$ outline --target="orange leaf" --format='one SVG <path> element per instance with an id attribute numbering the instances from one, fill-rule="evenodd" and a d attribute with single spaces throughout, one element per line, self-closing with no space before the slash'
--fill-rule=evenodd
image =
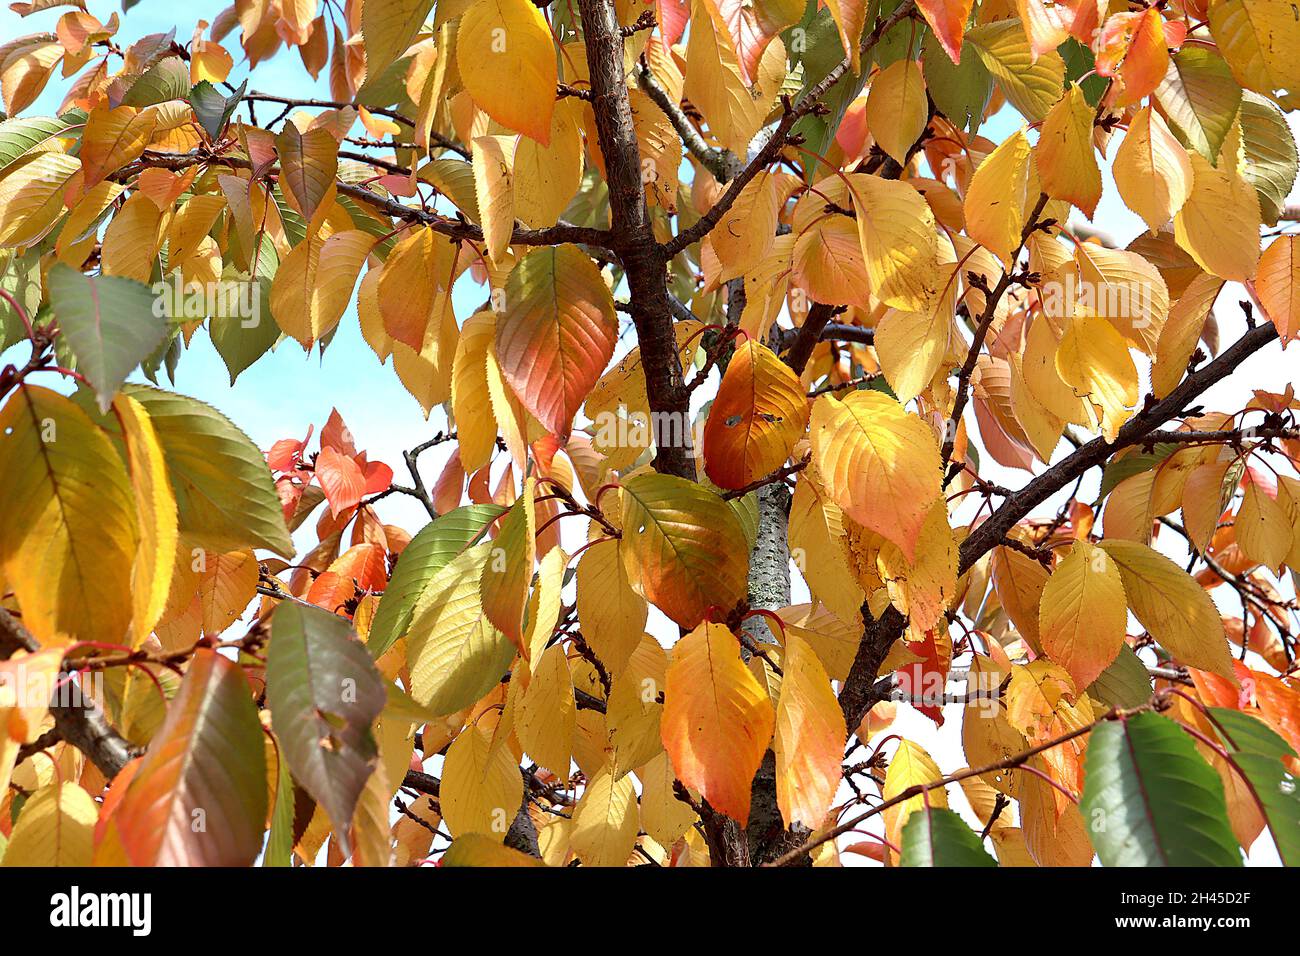
<path id="1" fill-rule="evenodd" d="M 577 248 L 569 245 L 533 251 L 517 264 L 505 284 L 506 308 L 497 326 L 496 351 L 503 375 L 523 404 L 553 435 L 567 440 L 574 416 L 613 355 L 618 323 L 613 298 L 598 268 Z"/>
<path id="2" fill-rule="evenodd" d="M 725 625 L 704 623 L 675 645 L 665 679 L 665 700 L 661 723 L 661 736 L 678 779 L 687 787 L 700 793 L 715 809 L 743 823 L 748 821 L 752 781 L 766 751 L 773 732 L 774 720 L 772 705 L 766 691 L 743 664 L 737 639 Z"/>
<path id="3" fill-rule="evenodd" d="M 797 376 L 766 346 L 749 338 L 733 355 L 712 405 L 703 434 L 705 466 L 709 479 L 722 488 L 735 489 L 767 476 L 783 464 L 806 427 L 809 411 L 804 387 Z"/>
<path id="4" fill-rule="evenodd" d="M 840 783 L 846 735 L 844 718 L 826 672 L 811 645 L 800 637 L 788 633 L 782 663 L 784 673 L 776 713 L 775 744 L 777 798 L 783 817 L 789 827 L 798 822 L 811 829 L 817 828 L 825 819 Z"/>

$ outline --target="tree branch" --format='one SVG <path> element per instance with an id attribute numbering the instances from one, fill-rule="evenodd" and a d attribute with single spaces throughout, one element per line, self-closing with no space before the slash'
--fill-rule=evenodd
<path id="1" fill-rule="evenodd" d="M 1152 404 L 1121 427 L 1113 443 L 1099 437 L 1088 442 L 1032 480 L 998 508 L 989 518 L 973 530 L 960 547 L 959 573 L 964 573 L 982 556 L 1001 541 L 1015 524 L 1035 507 L 1090 469 L 1105 462 L 1116 450 L 1142 442 L 1164 424 L 1181 414 L 1195 398 L 1236 369 L 1244 360 L 1277 337 L 1276 329 L 1270 322 L 1251 329 L 1215 359 L 1189 375 L 1165 398 Z"/>
<path id="2" fill-rule="evenodd" d="M 655 240 L 641 178 L 640 156 L 624 72 L 624 40 L 613 0 L 579 0 L 599 145 L 604 158 L 612 221 L 611 242 L 622 263 L 629 290 L 631 316 L 637 332 L 656 446 L 655 470 L 694 480 L 695 470 L 690 451 L 689 393 L 684 386 L 673 325 L 673 313 L 667 288 L 666 260 Z"/>
<path id="3" fill-rule="evenodd" d="M 668 260 L 704 237 L 712 230 L 731 207 L 745 187 L 759 172 L 775 161 L 790 139 L 795 124 L 802 118 L 818 109 L 822 99 L 851 69 L 851 60 L 847 57 L 793 105 L 786 101 L 783 113 L 772 133 L 754 158 L 732 179 L 728 188 L 709 210 L 691 227 L 679 233 L 660 248 L 663 256 Z M 862 42 L 861 53 L 868 53 L 892 27 L 911 15 L 914 8 L 914 0 L 905 0 L 888 18 L 878 23 Z"/>
<path id="4" fill-rule="evenodd" d="M 742 161 L 727 149 L 709 145 L 680 106 L 672 101 L 668 92 L 658 81 L 643 59 L 634 73 L 640 87 L 664 113 L 680 136 L 685 147 L 714 177 L 719 183 L 726 183 L 742 169 Z"/>
<path id="5" fill-rule="evenodd" d="M 52 703 L 49 710 L 54 719 L 58 736 L 84 753 L 107 779 L 112 779 L 138 751 L 110 725 L 99 706 L 83 694 L 79 694 L 80 705 Z M 6 660 L 19 650 L 35 653 L 42 647 L 20 621 L 4 609 L 0 608 L 0 660 Z"/>

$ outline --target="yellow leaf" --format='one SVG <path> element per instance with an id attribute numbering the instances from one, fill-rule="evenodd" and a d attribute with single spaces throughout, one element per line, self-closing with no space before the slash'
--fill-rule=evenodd
<path id="1" fill-rule="evenodd" d="M 378 80 L 389 66 L 403 55 L 416 36 L 433 6 L 432 0 L 387 0 L 362 7 L 360 30 L 365 43 L 366 78 Z"/>
<path id="2" fill-rule="evenodd" d="M 1117 187 L 1126 204 L 1145 221 L 1154 234 L 1179 212 L 1191 194 L 1193 183 L 1193 167 L 1187 152 L 1173 135 L 1162 116 L 1148 106 L 1138 111 L 1115 155 L 1112 170 Z"/>
<path id="3" fill-rule="evenodd" d="M 202 633 L 215 636 L 226 630 L 256 596 L 256 588 L 259 577 L 259 563 L 251 548 L 227 553 L 203 552 L 197 593 Z"/>
<path id="4" fill-rule="evenodd" d="M 1063 667 L 1043 657 L 1023 665 L 1012 665 L 1010 673 L 1010 680 L 1005 693 L 1007 722 L 1031 743 L 1039 743 L 1052 737 L 1050 730 L 1054 719 L 1073 701 L 1076 691 L 1069 675 Z"/>
<path id="5" fill-rule="evenodd" d="M 545 865 L 542 861 L 514 849 L 503 846 L 500 842 L 482 834 L 470 832 L 456 838 L 441 859 L 442 867 L 540 867 Z"/>
<path id="6" fill-rule="evenodd" d="M 475 313 L 464 324 L 457 344 L 452 373 L 452 403 L 462 464 L 468 473 L 473 473 L 489 462 L 495 449 L 497 428 L 488 391 L 486 365 L 488 349 L 495 335 L 495 317 L 487 310 Z"/>
<path id="7" fill-rule="evenodd" d="M 474 0 L 462 16 L 455 43 L 457 64 L 461 78 L 476 105 L 503 126 L 528 136 L 544 145 L 549 145 L 557 79 L 555 47 L 549 27 L 541 11 L 528 0 Z"/>
<path id="8" fill-rule="evenodd" d="M 513 216 L 534 229 L 555 225 L 581 185 L 583 168 L 583 149 L 581 135 L 573 107 L 577 100 L 561 100 L 553 116 L 549 146 L 543 146 L 532 139 L 519 139 L 510 168 L 513 174 Z M 480 209 L 485 209 L 480 197 Z"/>
<path id="9" fill-rule="evenodd" d="M 517 136 L 501 135 L 474 136 L 471 147 L 476 199 L 488 255 L 495 262 L 503 262 L 512 235 L 515 216 L 514 168 Z"/>
<path id="10" fill-rule="evenodd" d="M 798 376 L 765 345 L 749 338 L 735 350 L 713 401 L 703 433 L 705 467 L 709 478 L 722 489 L 738 489 L 767 476 L 783 465 L 806 428 L 809 412 L 805 389 Z"/>
<path id="11" fill-rule="evenodd" d="M 1005 265 L 1010 265 L 1019 246 L 1026 216 L 1027 193 L 1029 180 L 1031 148 L 1023 128 L 1001 143 L 977 168 L 966 194 L 964 210 L 968 235 L 999 257 Z"/>
<path id="12" fill-rule="evenodd" d="M 866 21 L 868 3 L 863 0 L 827 0 L 827 6 L 830 10 L 839 31 L 842 48 L 849 53 L 851 71 L 855 74 L 861 73 L 860 52 L 861 40 Z"/>
<path id="13" fill-rule="evenodd" d="M 808 642 L 792 634 L 787 634 L 782 665 L 784 674 L 777 703 L 774 745 L 778 804 L 788 828 L 800 823 L 810 829 L 817 829 L 827 816 L 841 779 L 846 733 L 844 718 L 824 667 Z"/>
<path id="14" fill-rule="evenodd" d="M 576 717 L 572 678 L 563 646 L 557 643 L 548 648 L 540 657 L 526 689 L 519 700 L 515 730 L 522 748 L 539 763 L 562 780 L 568 776 Z"/>
<path id="15" fill-rule="evenodd" d="M 604 771 L 589 781 L 573 813 L 573 827 L 570 839 L 572 849 L 585 866 L 602 867 L 625 867 L 637 841 L 639 820 L 635 789 L 631 777 L 625 777 L 616 781 L 611 773 Z"/>
<path id="16" fill-rule="evenodd" d="M 1094 243 L 1085 243 L 1076 247 L 1075 256 L 1080 275 L 1080 293 L 1075 307 L 1107 319 L 1128 341 L 1149 355 L 1154 353 L 1159 334 L 1168 316 L 1168 289 L 1162 276 L 1153 264 L 1137 253 L 1124 250 L 1109 249 Z M 1059 314 L 1067 318 L 1072 312 L 1066 311 Z"/>
<path id="17" fill-rule="evenodd" d="M 1107 539 L 1100 544 L 1119 567 L 1129 606 L 1140 623 L 1179 662 L 1233 679 L 1232 663 L 1222 621 L 1213 601 L 1195 580 L 1165 556 L 1140 543 Z"/>
<path id="18" fill-rule="evenodd" d="M 609 671 L 614 674 L 620 673 L 641 640 L 647 617 L 647 602 L 633 589 L 619 554 L 618 541 L 607 541 L 593 545 L 583 552 L 578 563 L 576 575 L 577 607 L 585 639 Z M 591 534 L 603 534 L 597 526 Z"/>
<path id="19" fill-rule="evenodd" d="M 736 52 L 728 36 L 724 17 L 714 4 L 703 1 L 692 5 L 690 23 L 687 34 L 687 66 L 683 94 L 703 114 L 714 137 L 733 153 L 744 155 L 749 144 L 763 124 L 784 76 L 785 50 L 779 38 L 773 38 L 760 60 L 757 81 L 753 89 L 745 81 Z"/>
<path id="20" fill-rule="evenodd" d="M 64 186 L 80 168 L 80 160 L 60 152 L 47 152 L 33 155 L 7 171 L 0 183 L 0 248 L 29 245 L 41 239 L 48 233 L 64 210 L 63 199 Z"/>
<path id="21" fill-rule="evenodd" d="M 1186 202 L 1174 218 L 1175 241 L 1205 270 L 1228 280 L 1244 282 L 1254 277 L 1260 256 L 1259 239 L 1261 216 L 1258 195 L 1254 187 L 1240 172 L 1238 156 L 1241 136 L 1239 123 L 1234 123 L 1221 151 L 1217 167 L 1213 166 L 1198 153 L 1189 155 L 1193 171 L 1193 189 Z"/>
<path id="22" fill-rule="evenodd" d="M 874 341 L 881 368 L 900 402 L 907 403 L 925 391 L 938 373 L 952 344 L 953 310 L 957 283 L 952 267 L 943 266 L 940 272 L 951 278 L 944 294 L 936 297 L 928 308 L 915 312 L 889 309 L 877 324 Z"/>
<path id="23" fill-rule="evenodd" d="M 521 771 L 508 747 L 492 747 L 491 733 L 476 724 L 471 724 L 457 736 L 448 749 L 443 765 L 440 792 L 440 805 L 444 821 L 452 836 L 459 838 L 466 834 L 479 834 L 501 844 L 520 808 L 523 798 L 523 781 Z"/>
<path id="24" fill-rule="evenodd" d="M 153 135 L 157 117 L 149 112 L 141 112 L 130 106 L 120 106 L 114 109 L 93 109 L 87 118 L 79 152 L 84 176 L 83 188 L 88 189 L 95 186 L 112 173 L 139 157 Z"/>
<path id="25" fill-rule="evenodd" d="M 374 237 L 358 228 L 332 234 L 322 241 L 317 237 L 311 237 L 297 244 L 281 262 L 272 283 L 270 304 L 273 316 L 281 329 L 308 349 L 337 325 L 348 305 L 361 268 L 375 243 Z"/>
<path id="26" fill-rule="evenodd" d="M 1024 374 L 1022 357 L 1012 352 L 1008 357 L 1011 376 L 1011 388 L 1010 395 L 1011 409 L 1016 421 L 1021 427 L 1036 455 L 1045 463 L 1049 463 L 1064 429 L 1065 419 L 1056 415 L 1032 393 Z"/>
<path id="27" fill-rule="evenodd" d="M 6 508 L 0 523 L 0 561 L 7 587 L 16 595 L 25 626 L 42 642 L 64 634 L 82 640 L 121 644 L 126 638 L 132 614 L 131 575 L 137 540 L 133 494 L 125 465 L 107 436 L 72 401 L 44 388 L 23 385 L 12 394 L 0 414 L 0 483 L 11 501 L 23 506 Z"/>
<path id="28" fill-rule="evenodd" d="M 940 780 L 943 776 L 937 765 L 923 747 L 909 740 L 902 740 L 889 763 L 882 791 L 882 799 L 888 801 L 898 796 L 911 787 Z M 902 847 L 902 827 L 913 812 L 927 805 L 934 808 L 948 807 L 947 794 L 945 787 L 935 787 L 922 794 L 904 800 L 884 810 L 882 815 L 887 838 L 895 847 Z"/>
<path id="29" fill-rule="evenodd" d="M 30 653 L 18 651 L 8 660 L 0 662 L 0 787 L 8 794 L 10 781 L 21 745 L 35 741 L 43 731 L 51 693 L 30 693 L 35 687 L 55 688 L 64 655 L 62 647 Z"/>
<path id="30" fill-rule="evenodd" d="M 858 617 L 865 593 L 845 563 L 840 544 L 843 533 L 841 509 L 826 498 L 817 483 L 802 475 L 797 482 L 790 509 L 788 537 L 791 557 L 814 597 L 839 618 L 849 621 Z"/>
<path id="31" fill-rule="evenodd" d="M 418 352 L 398 340 L 393 343 L 394 369 L 405 388 L 420 404 L 427 419 L 432 408 L 445 402 L 450 397 L 452 366 L 458 335 L 458 330 L 451 308 L 451 294 L 439 294 L 438 306 L 425 333 L 425 341 Z"/>
<path id="32" fill-rule="evenodd" d="M 530 475 L 525 481 L 522 493 L 499 523 L 490 558 L 484 564 L 480 581 L 483 612 L 489 620 L 517 645 L 521 654 L 527 656 L 528 648 L 524 641 L 523 621 L 536 561 L 536 509 L 534 504 L 536 479 Z"/>
<path id="33" fill-rule="evenodd" d="M 1102 182 L 1092 142 L 1094 108 L 1088 103 L 1080 86 L 1076 84 L 1070 87 L 1051 109 L 1043 121 L 1035 153 L 1041 189 L 1049 196 L 1069 202 L 1081 210 L 1091 219 L 1101 196 Z"/>
<path id="34" fill-rule="evenodd" d="M 862 174 L 851 174 L 849 186 L 856 215 L 862 254 L 875 298 L 901 310 L 920 311 L 935 298 L 939 291 L 938 234 L 933 212 L 924 198 L 908 183 Z"/>
<path id="35" fill-rule="evenodd" d="M 641 766 L 663 751 L 661 732 L 662 705 L 658 697 L 663 691 L 667 660 L 666 652 L 655 638 L 647 634 L 643 636 L 626 665 L 612 681 L 606 710 L 610 744 L 613 749 L 612 773 L 619 778 L 629 770 Z"/>
<path id="36" fill-rule="evenodd" d="M 779 213 L 798 181 L 789 174 L 763 170 L 749 181 L 710 235 L 710 241 L 723 267 L 718 275 L 718 281 L 723 282 L 750 272 L 769 254 L 775 242 Z"/>
<path id="37" fill-rule="evenodd" d="M 94 851 L 93 838 L 99 807 L 85 790 L 73 782 L 56 782 L 36 792 L 25 802 L 0 863 L 6 867 L 87 867 L 91 865 Z"/>
<path id="38" fill-rule="evenodd" d="M 1251 469 L 1247 469 L 1244 485 L 1243 499 L 1234 523 L 1235 540 L 1243 555 L 1278 574 L 1291 549 L 1292 527 L 1285 503 L 1280 494 L 1274 494 L 1261 484 L 1261 478 Z"/>
<path id="39" fill-rule="evenodd" d="M 1266 94 L 1281 90 L 1294 94 L 1300 90 L 1300 66 L 1294 53 L 1300 45 L 1300 22 L 1290 4 L 1260 0 L 1215 0 L 1209 5 L 1209 22 L 1210 32 L 1237 80 L 1242 86 Z"/>
<path id="40" fill-rule="evenodd" d="M 1174 389 L 1184 376 L 1214 302 L 1224 284 L 1220 278 L 1199 272 L 1171 309 L 1158 337 L 1152 373 L 1152 390 L 1157 399 L 1162 399 Z M 1257 291 L 1264 302 L 1263 293 L 1258 283 Z M 1263 282 L 1263 261 L 1259 282 Z M 1270 308 L 1265 301 L 1265 310 Z"/>
<path id="41" fill-rule="evenodd" d="M 958 557 L 956 542 L 948 522 L 946 505 L 940 499 L 931 506 L 917 541 L 914 555 L 905 556 L 900 547 L 892 542 L 885 542 L 880 549 L 877 560 L 879 572 L 887 587 L 891 603 L 908 618 L 910 624 L 918 633 L 938 626 L 949 604 L 956 598 Z"/>
<path id="42" fill-rule="evenodd" d="M 1266 249 L 1260 259 L 1255 285 L 1255 290 L 1266 315 L 1273 323 L 1284 346 L 1300 336 L 1300 282 L 1296 279 L 1300 270 L 1300 253 L 1297 253 L 1296 236 L 1278 236 Z"/>
<path id="43" fill-rule="evenodd" d="M 997 81 L 1009 103 L 1031 122 L 1041 121 L 1061 96 L 1066 65 L 1055 50 L 1035 56 L 1019 20 L 1012 18 L 981 24 L 970 29 L 964 38 L 974 49 L 985 66 Z"/>
<path id="44" fill-rule="evenodd" d="M 642 827 L 651 838 L 664 847 L 670 847 L 688 830 L 697 816 L 688 804 L 678 799 L 673 791 L 674 773 L 671 760 L 666 751 L 662 752 L 638 770 L 637 774 L 642 784 L 640 811 Z"/>
<path id="45" fill-rule="evenodd" d="M 1043 590 L 1039 614 L 1039 640 L 1045 652 L 1069 672 L 1077 688 L 1087 688 L 1119 654 L 1126 633 L 1127 607 L 1122 580 L 1118 568 L 1106 552 L 1080 539 L 1055 568 Z"/>
<path id="46" fill-rule="evenodd" d="M 447 245 L 431 228 L 416 227 L 398 241 L 386 258 L 378 287 L 378 301 L 384 329 L 393 340 L 404 344 L 413 350 L 420 350 L 424 345 L 426 333 L 441 284 L 446 283 L 450 267 L 443 251 Z"/>
<path id="47" fill-rule="evenodd" d="M 514 655 L 514 645 L 490 623 L 483 613 L 479 589 L 484 567 L 492 557 L 492 542 L 486 542 L 463 552 L 435 574 L 417 600 L 407 638 L 407 658 L 411 674 L 410 696 L 436 714 L 451 714 L 472 704 L 497 685 Z"/>
<path id="48" fill-rule="evenodd" d="M 143 283 L 148 283 L 158 262 L 158 254 L 164 238 L 170 214 L 162 214 L 156 204 L 142 192 L 137 191 L 129 197 L 105 229 L 101 248 L 103 274 L 127 277 Z"/>
<path id="49" fill-rule="evenodd" d="M 140 533 L 140 539 L 132 575 L 133 612 L 132 625 L 132 647 L 140 647 L 161 616 L 168 598 L 178 543 L 177 506 L 169 480 L 163 454 L 153 424 L 139 402 L 127 395 L 120 395 L 114 399 L 113 407 L 123 429 Z"/>
<path id="50" fill-rule="evenodd" d="M 842 401 L 830 394 L 821 396 L 814 405 L 810 430 L 814 460 L 829 497 L 851 519 L 897 544 L 909 562 L 914 558 L 918 538 L 932 505 L 941 497 L 939 451 L 933 432 L 920 417 L 907 413 L 899 403 L 879 391 L 855 391 Z"/>
<path id="51" fill-rule="evenodd" d="M 906 165 L 909 151 L 924 131 L 929 119 L 925 83 L 920 69 L 915 60 L 904 58 L 889 65 L 876 74 L 872 81 L 865 106 L 865 114 L 868 127 L 879 146 L 900 165 Z"/>
<path id="52" fill-rule="evenodd" d="M 717 810 L 744 824 L 749 818 L 751 784 L 771 740 L 774 724 L 773 707 L 765 691 L 741 660 L 738 639 L 723 625 L 705 622 L 676 644 L 666 676 L 665 701 L 661 724 L 663 741 L 679 781 L 699 793 Z"/>
<path id="53" fill-rule="evenodd" d="M 385 329 L 379 306 L 379 282 L 382 277 L 383 264 L 370 267 L 362 278 L 357 291 L 357 310 L 360 328 L 364 339 L 374 352 L 382 365 L 393 352 L 393 341 Z"/>
<path id="54" fill-rule="evenodd" d="M 992 579 L 999 601 L 1019 633 L 1034 650 L 1041 653 L 1039 623 L 1041 598 L 1050 574 L 1040 563 L 1018 551 L 1007 547 L 998 547 L 993 550 L 991 565 Z"/>
<path id="55" fill-rule="evenodd" d="M 1119 429 L 1132 414 L 1138 400 L 1139 383 L 1137 369 L 1124 340 L 1109 322 L 1094 315 L 1078 314 L 1071 321 L 1057 351 L 1056 367 L 1061 379 L 1073 388 L 1075 394 L 1088 400 L 1100 421 L 1101 432 L 1109 440 L 1113 440 Z"/>

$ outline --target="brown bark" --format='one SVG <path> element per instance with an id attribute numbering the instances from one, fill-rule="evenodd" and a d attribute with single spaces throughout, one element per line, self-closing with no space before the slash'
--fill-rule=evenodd
<path id="1" fill-rule="evenodd" d="M 604 159 L 612 220 L 611 243 L 622 264 L 628 285 L 631 316 L 636 329 L 655 433 L 657 456 L 653 465 L 660 472 L 694 480 L 695 471 L 690 452 L 689 394 L 684 386 L 667 287 L 667 263 L 656 242 L 645 200 L 639 149 L 624 74 L 623 39 L 613 0 L 579 0 L 599 145 Z"/>

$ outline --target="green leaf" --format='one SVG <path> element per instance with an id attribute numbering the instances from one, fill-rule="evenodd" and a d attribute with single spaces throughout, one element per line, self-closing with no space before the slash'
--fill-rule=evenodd
<path id="1" fill-rule="evenodd" d="M 121 105 L 141 108 L 172 100 L 184 100 L 190 96 L 190 68 L 179 56 L 167 56 L 157 62 L 136 79 L 122 100 Z"/>
<path id="2" fill-rule="evenodd" d="M 978 131 L 993 89 L 993 79 L 976 52 L 963 46 L 960 63 L 955 65 L 933 35 L 927 35 L 923 55 L 923 70 L 927 90 L 938 108 L 960 129 L 973 133 Z"/>
<path id="3" fill-rule="evenodd" d="M 361 32 L 365 41 L 367 77 L 379 77 L 399 57 L 404 53 L 416 36 L 433 6 L 433 0 L 398 0 L 386 4 L 372 3 L 369 12 L 363 6 L 361 17 Z"/>
<path id="4" fill-rule="evenodd" d="M 201 126 L 207 134 L 210 140 L 217 140 L 243 96 L 247 86 L 247 79 L 229 98 L 222 94 L 208 80 L 202 80 L 190 90 L 188 100 Z"/>
<path id="5" fill-rule="evenodd" d="M 1173 721 L 1146 711 L 1125 719 L 1107 721 L 1092 732 L 1086 756 L 1084 789 L 1080 806 L 1094 847 L 1105 866 L 1241 866 L 1241 858 L 1228 821 L 1223 786 L 1216 772 L 1198 753 L 1193 742 Z"/>
<path id="6" fill-rule="evenodd" d="M 380 603 L 370 630 L 367 645 L 373 658 L 377 659 L 408 630 L 419 595 L 436 573 L 480 537 L 488 523 L 506 510 L 503 506 L 492 504 L 462 506 L 428 524 L 415 535 L 401 553 Z"/>
<path id="7" fill-rule="evenodd" d="M 1080 85 L 1086 101 L 1096 108 L 1108 86 L 1107 80 L 1095 73 L 1095 57 L 1091 49 L 1081 43 L 1073 37 L 1069 37 L 1058 49 L 1066 66 L 1066 78 L 1070 83 Z"/>
<path id="8" fill-rule="evenodd" d="M 1011 19 L 982 24 L 969 29 L 964 42 L 972 44 L 984 65 L 996 80 L 1010 104 L 1030 121 L 1037 122 L 1043 119 L 1062 94 L 1065 68 L 1061 55 L 1053 51 L 1034 57 L 1021 22 Z"/>
<path id="9" fill-rule="evenodd" d="M 289 867 L 291 863 L 294 841 L 295 789 L 287 761 L 281 754 L 278 764 L 276 794 L 267 841 L 263 854 L 262 867 Z"/>
<path id="10" fill-rule="evenodd" d="M 1155 95 L 1173 130 L 1185 146 L 1194 149 L 1213 165 L 1217 165 L 1219 152 L 1237 114 L 1242 97 L 1241 87 L 1235 81 L 1225 61 L 1213 51 L 1197 46 L 1187 46 L 1172 57 L 1166 75 L 1157 89 Z"/>
<path id="11" fill-rule="evenodd" d="M 209 322 L 209 334 L 214 347 L 225 363 L 232 386 L 240 374 L 270 350 L 279 339 L 281 332 L 278 325 L 269 316 L 271 279 L 259 276 L 255 281 L 258 285 L 257 300 L 261 304 L 250 317 L 233 314 L 213 316 Z"/>
<path id="12" fill-rule="evenodd" d="M 811 5 L 800 23 L 783 34 L 785 45 L 803 81 L 801 93 L 805 93 L 819 82 L 844 59 L 845 53 L 834 19 L 827 8 Z M 863 58 L 861 74 L 846 77 L 830 89 L 822 101 L 831 112 L 824 116 L 810 114 L 801 118 L 794 126 L 794 132 L 805 137 L 810 153 L 825 155 L 847 108 L 863 89 L 870 71 L 871 57 Z M 821 177 L 819 160 L 808 158 L 806 174 L 810 183 Z M 873 2 L 868 9 L 867 22 L 875 22 L 874 10 L 878 5 Z"/>
<path id="13" fill-rule="evenodd" d="M 0 288 L 11 295 L 26 311 L 29 318 L 34 318 L 40 307 L 42 299 L 40 257 L 39 247 L 22 251 L 14 251 L 4 257 L 3 266 L 0 270 Z M 0 297 L 0 353 L 11 345 L 26 338 L 26 330 L 18 314 L 6 299 Z"/>
<path id="14" fill-rule="evenodd" d="M 288 559 L 295 553 L 266 459 L 248 437 L 220 412 L 196 399 L 144 386 L 129 386 L 126 391 L 145 406 L 157 433 L 177 502 L 180 531 L 210 550 L 227 551 L 249 546 L 268 549 Z"/>
<path id="15" fill-rule="evenodd" d="M 1112 707 L 1130 708 L 1142 705 L 1150 699 L 1152 691 L 1151 681 L 1145 666 L 1129 646 L 1123 644 L 1117 657 L 1096 679 L 1086 690 L 1087 694 Z"/>
<path id="16" fill-rule="evenodd" d="M 434 576 L 417 600 L 407 638 L 407 660 L 411 678 L 411 697 L 438 716 L 450 714 L 474 703 L 495 686 L 509 667 L 517 646 L 492 624 L 484 611 L 480 590 L 485 568 L 499 545 L 495 542 L 484 542 L 456 556 Z"/>
<path id="17" fill-rule="evenodd" d="M 76 360 L 77 369 L 93 387 L 101 411 L 106 412 L 127 376 L 161 343 L 167 332 L 167 320 L 153 309 L 156 299 L 148 287 L 141 283 L 124 277 L 88 276 L 64 263 L 57 263 L 49 270 L 47 282 L 51 306 Z"/>
<path id="18" fill-rule="evenodd" d="M 53 138 L 66 135 L 72 130 L 84 126 L 86 115 L 82 110 L 74 110 L 57 117 L 16 117 L 0 122 L 0 175 L 4 174 L 13 164 Z"/>
<path id="19" fill-rule="evenodd" d="M 1291 746 L 1262 721 L 1248 714 L 1225 708 L 1210 708 L 1209 712 L 1218 734 L 1233 760 L 1241 770 L 1263 813 L 1283 864 L 1289 866 L 1300 864 L 1300 794 L 1295 777 L 1287 771 L 1282 759 L 1297 756 Z"/>
<path id="20" fill-rule="evenodd" d="M 326 811 L 334 825 L 335 833 L 343 840 L 350 829 L 356 803 L 376 765 L 378 751 L 371 730 L 387 699 L 385 683 L 362 644 L 353 638 L 348 621 L 324 610 L 285 601 L 274 612 L 266 665 L 267 699 L 273 728 L 293 776 Z"/>
<path id="21" fill-rule="evenodd" d="M 1255 188 L 1260 200 L 1262 221 L 1267 225 L 1276 224 L 1293 186 L 1299 169 L 1295 139 L 1282 112 L 1265 98 L 1253 92 L 1245 91 L 1240 109 L 1240 116 L 1246 162 L 1243 175 Z"/>
<path id="22" fill-rule="evenodd" d="M 904 867 L 996 867 L 997 863 L 985 850 L 979 838 L 959 815 L 948 809 L 922 806 L 911 813 L 903 829 L 900 863 Z"/>
<path id="23" fill-rule="evenodd" d="M 164 724 L 155 736 L 113 817 L 127 855 L 134 865 L 248 866 L 261 849 L 267 809 L 267 780 L 263 731 L 242 669 L 210 649 L 200 649 L 194 656 Z"/>
<path id="24" fill-rule="evenodd" d="M 1134 450 L 1121 457 L 1111 459 L 1104 468 L 1098 499 L 1104 499 L 1120 483 L 1129 478 L 1155 468 L 1180 448 L 1179 443 L 1156 443 L 1151 451 Z"/>

